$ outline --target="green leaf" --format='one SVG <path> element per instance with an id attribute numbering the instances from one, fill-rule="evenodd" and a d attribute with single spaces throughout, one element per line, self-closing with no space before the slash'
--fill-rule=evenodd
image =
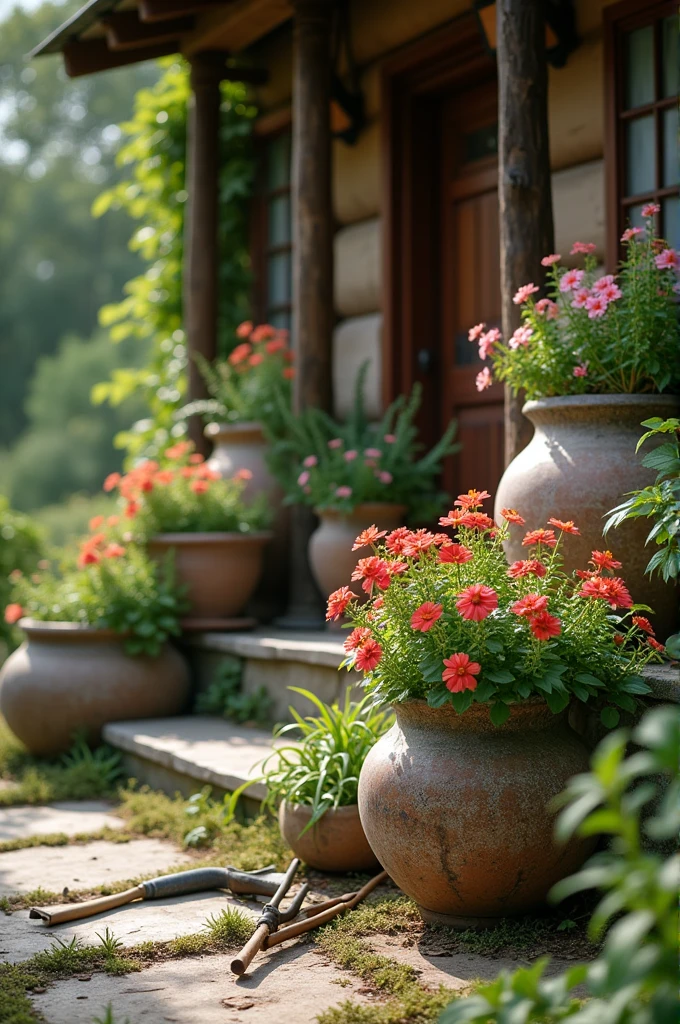
<path id="1" fill-rule="evenodd" d="M 510 708 L 502 702 L 496 702 L 491 706 L 490 713 L 490 719 L 494 725 L 499 726 L 503 724 L 510 717 Z"/>
<path id="2" fill-rule="evenodd" d="M 443 669 L 443 663 L 440 655 L 428 655 L 419 662 L 418 667 L 422 675 L 424 681 L 430 683 L 436 683 L 441 682 Z"/>
<path id="3" fill-rule="evenodd" d="M 509 669 L 499 669 L 497 670 L 484 670 L 484 677 L 492 682 L 503 685 L 515 681 L 515 676 Z"/>
<path id="4" fill-rule="evenodd" d="M 600 720 L 605 727 L 610 729 L 614 728 L 619 724 L 620 718 L 619 712 L 614 708 L 607 706 L 600 711 Z"/>
<path id="5" fill-rule="evenodd" d="M 599 678 L 587 672 L 576 673 L 574 678 L 579 682 L 595 687 L 604 687 L 605 685 Z"/>
<path id="6" fill-rule="evenodd" d="M 492 653 L 502 653 L 504 649 L 503 644 L 499 641 L 489 637 L 486 641 L 486 648 Z"/>
<path id="7" fill-rule="evenodd" d="M 553 713 L 557 714 L 564 710 L 569 705 L 569 693 L 564 693 L 553 692 L 546 694 L 546 702 Z"/>
<path id="8" fill-rule="evenodd" d="M 437 708 L 442 706 L 450 699 L 450 692 L 443 686 L 430 690 L 427 696 L 427 702 L 430 707 Z"/>
<path id="9" fill-rule="evenodd" d="M 467 690 L 460 693 L 454 693 L 451 698 L 451 701 L 455 709 L 459 713 L 463 713 L 469 709 L 473 700 L 473 691 Z"/>

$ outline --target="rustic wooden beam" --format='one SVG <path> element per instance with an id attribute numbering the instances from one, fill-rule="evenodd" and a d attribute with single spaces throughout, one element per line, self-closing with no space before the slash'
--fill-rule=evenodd
<path id="1" fill-rule="evenodd" d="M 538 285 L 544 284 L 545 272 L 540 260 L 555 249 L 550 172 L 547 100 L 548 88 L 543 0 L 497 0 L 497 56 L 499 99 L 499 197 L 503 334 L 507 340 L 520 324 L 520 308 L 511 301 L 519 286 L 531 281 Z M 521 413 L 523 395 L 513 397 L 506 388 L 505 433 L 506 464 L 527 445 L 532 433 L 531 425 Z"/>
<path id="2" fill-rule="evenodd" d="M 293 283 L 294 349 L 296 357 L 296 375 L 294 383 L 294 406 L 296 413 L 314 407 L 330 412 L 332 408 L 332 336 L 334 323 L 333 302 L 333 221 L 331 190 L 331 130 L 330 126 L 331 40 L 333 0 L 292 0 L 294 15 L 292 176 L 293 242 Z M 291 626 L 312 626 L 321 620 L 319 594 L 310 570 L 307 557 L 308 540 L 316 524 L 311 511 L 302 505 L 292 508 L 291 577 L 289 607 L 284 624 Z"/>
<path id="3" fill-rule="evenodd" d="M 132 49 L 147 45 L 157 45 L 180 39 L 182 35 L 192 31 L 195 26 L 195 18 L 191 16 L 166 20 L 158 25 L 146 24 L 141 21 L 136 11 L 125 11 L 108 15 L 100 20 L 106 32 L 107 45 L 112 51 Z"/>
<path id="4" fill-rule="evenodd" d="M 220 81 L 224 77 L 225 54 L 213 50 L 192 56 L 190 75 L 192 92 L 187 128 L 186 186 L 188 194 L 185 222 L 183 293 L 183 308 L 189 363 L 189 401 L 207 397 L 207 388 L 194 358 L 197 353 L 207 361 L 214 361 L 217 349 L 218 285 L 218 197 L 219 173 Z M 205 453 L 207 447 L 199 417 L 192 417 L 189 426 L 190 435 L 199 451 Z"/>
<path id="5" fill-rule="evenodd" d="M 179 16 L 194 14 L 220 7 L 227 7 L 231 0 L 139 0 L 138 10 L 141 20 L 145 22 L 163 22 Z"/>
<path id="6" fill-rule="evenodd" d="M 66 43 L 63 48 L 64 65 L 67 75 L 73 78 L 165 56 L 179 52 L 180 48 L 179 39 L 152 46 L 142 46 L 133 50 L 111 51 L 104 39 L 93 39 L 86 41 L 74 41 Z"/>

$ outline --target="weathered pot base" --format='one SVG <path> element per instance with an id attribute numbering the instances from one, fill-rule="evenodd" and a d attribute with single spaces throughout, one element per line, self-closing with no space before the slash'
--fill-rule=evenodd
<path id="1" fill-rule="evenodd" d="M 418 910 L 424 922 L 442 926 L 458 931 L 475 930 L 479 931 L 491 929 L 508 918 L 498 917 L 488 917 L 458 916 L 435 912 L 418 905 Z"/>

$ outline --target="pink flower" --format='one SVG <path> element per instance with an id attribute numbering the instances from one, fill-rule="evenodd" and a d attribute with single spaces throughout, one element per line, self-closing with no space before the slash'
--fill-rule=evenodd
<path id="1" fill-rule="evenodd" d="M 573 376 L 577 378 L 583 378 L 587 376 L 587 363 L 582 363 L 573 367 Z"/>
<path id="2" fill-rule="evenodd" d="M 541 315 L 545 314 L 547 319 L 556 319 L 559 314 L 559 308 L 555 302 L 547 298 L 542 298 L 536 305 L 535 309 L 537 314 Z"/>
<path id="3" fill-rule="evenodd" d="M 614 283 L 614 275 L 605 275 L 598 279 L 593 283 L 592 288 L 593 292 L 599 292 L 603 289 Z"/>
<path id="4" fill-rule="evenodd" d="M 547 609 L 549 597 L 535 593 L 529 593 L 519 600 L 513 603 L 510 607 L 510 611 L 518 616 L 525 616 L 530 618 Z"/>
<path id="5" fill-rule="evenodd" d="M 587 288 L 578 288 L 573 292 L 571 306 L 574 308 L 584 308 L 591 293 Z"/>
<path id="6" fill-rule="evenodd" d="M 411 628 L 415 631 L 427 632 L 432 628 L 441 616 L 443 611 L 443 607 L 440 603 L 427 602 L 423 602 L 412 615 L 410 622 Z"/>
<path id="7" fill-rule="evenodd" d="M 618 285 L 617 286 L 614 282 L 599 289 L 599 295 L 601 296 L 609 303 L 622 297 L 622 293 Z"/>
<path id="8" fill-rule="evenodd" d="M 468 340 L 472 342 L 478 339 L 484 330 L 486 324 L 480 323 L 472 327 L 468 332 Z"/>
<path id="9" fill-rule="evenodd" d="M 559 288 L 562 293 L 570 291 L 576 288 L 580 285 L 584 275 L 584 271 L 577 269 L 568 270 L 560 279 Z"/>
<path id="10" fill-rule="evenodd" d="M 501 333 L 497 328 L 493 328 L 481 336 L 479 340 L 479 355 L 482 360 L 486 359 L 493 346 L 501 337 Z"/>
<path id="11" fill-rule="evenodd" d="M 620 240 L 622 242 L 628 242 L 632 240 L 643 233 L 642 229 L 639 227 L 628 227 L 623 233 Z"/>
<path id="12" fill-rule="evenodd" d="M 493 589 L 482 584 L 473 584 L 460 593 L 456 601 L 456 607 L 464 619 L 475 621 L 483 621 L 498 605 L 498 595 Z"/>
<path id="13" fill-rule="evenodd" d="M 23 607 L 18 603 L 11 603 L 6 606 L 4 616 L 5 620 L 8 624 L 13 625 L 21 619 L 23 615 Z"/>
<path id="14" fill-rule="evenodd" d="M 595 251 L 596 247 L 595 243 L 583 243 L 578 241 L 574 242 L 570 253 L 571 255 L 582 254 L 589 254 Z"/>
<path id="15" fill-rule="evenodd" d="M 335 492 L 335 496 L 342 499 L 347 499 L 351 497 L 352 493 L 352 488 L 348 486 L 339 486 Z"/>
<path id="16" fill-rule="evenodd" d="M 509 347 L 515 350 L 519 348 L 528 346 L 530 339 L 533 334 L 533 330 L 527 326 L 523 326 L 518 328 L 517 328 L 508 343 Z"/>
<path id="17" fill-rule="evenodd" d="M 657 255 L 654 260 L 655 264 L 658 269 L 678 269 L 680 265 L 678 261 L 678 253 L 673 248 L 667 248 Z"/>
<path id="18" fill-rule="evenodd" d="M 364 451 L 364 456 L 377 459 L 382 456 L 382 451 L 378 449 L 374 448 L 366 448 Z"/>
<path id="19" fill-rule="evenodd" d="M 344 458 L 346 462 L 350 462 L 356 459 L 358 454 L 357 450 L 347 450 L 344 454 Z"/>
<path id="20" fill-rule="evenodd" d="M 660 212 L 660 205 L 654 203 L 650 203 L 643 206 L 642 211 L 642 216 L 646 218 L 648 217 L 652 217 Z"/>
<path id="21" fill-rule="evenodd" d="M 475 382 L 477 390 L 480 392 L 491 386 L 492 382 L 492 376 L 488 367 L 485 367 L 477 374 Z"/>
<path id="22" fill-rule="evenodd" d="M 306 471 L 301 472 L 297 480 L 298 486 L 304 487 L 308 482 L 310 478 L 310 472 Z"/>
<path id="23" fill-rule="evenodd" d="M 600 318 L 605 315 L 607 309 L 608 303 L 602 294 L 596 295 L 591 294 L 586 301 L 585 305 L 588 310 L 588 317 L 591 319 Z"/>
<path id="24" fill-rule="evenodd" d="M 308 468 L 311 468 L 317 465 L 318 461 L 317 457 L 314 455 L 308 455 L 303 461 L 303 465 Z"/>
<path id="25" fill-rule="evenodd" d="M 396 436 L 393 434 L 385 434 L 384 437 L 384 441 L 389 444 L 393 444 L 396 440 Z"/>
<path id="26" fill-rule="evenodd" d="M 676 294 L 680 294 L 680 281 L 677 281 L 672 287 L 672 291 Z"/>
<path id="27" fill-rule="evenodd" d="M 527 301 L 530 295 L 539 291 L 539 288 L 532 283 L 528 283 L 528 284 L 521 286 L 517 291 L 513 297 L 513 303 L 519 305 Z"/>
<path id="28" fill-rule="evenodd" d="M 388 485 L 392 483 L 393 479 L 392 474 L 384 470 L 377 473 L 377 478 L 382 484 Z"/>
<path id="29" fill-rule="evenodd" d="M 342 448 L 343 443 L 342 438 L 336 438 L 328 441 L 327 446 L 330 450 Z"/>
<path id="30" fill-rule="evenodd" d="M 561 259 L 561 255 L 556 253 L 543 257 L 541 260 L 541 264 L 547 267 L 552 265 L 557 262 Z"/>
<path id="31" fill-rule="evenodd" d="M 539 613 L 530 619 L 530 628 L 532 633 L 536 639 L 544 641 L 561 633 L 561 624 L 559 619 L 544 610 Z"/>
<path id="32" fill-rule="evenodd" d="M 474 677 L 482 670 L 479 663 L 471 661 L 466 653 L 458 652 L 443 660 L 445 670 L 442 675 L 442 679 L 449 690 L 454 693 L 466 690 L 475 690 L 477 686 L 477 681 Z"/>

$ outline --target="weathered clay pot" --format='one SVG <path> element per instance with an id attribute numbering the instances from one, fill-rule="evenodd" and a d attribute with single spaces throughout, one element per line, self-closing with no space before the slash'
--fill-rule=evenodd
<path id="1" fill-rule="evenodd" d="M 353 541 L 361 531 L 374 524 L 380 529 L 390 531 L 402 524 L 406 510 L 405 506 L 387 503 L 367 503 L 359 505 L 350 513 L 342 513 L 329 509 L 315 509 L 320 521 L 309 542 L 309 561 L 317 583 L 324 597 L 347 584 L 358 594 L 362 593 L 360 583 L 351 583 L 351 575 L 359 558 L 371 554 L 370 549 L 352 552 Z"/>
<path id="2" fill-rule="evenodd" d="M 626 522 L 602 537 L 606 514 L 625 499 L 625 493 L 652 484 L 656 473 L 640 465 L 645 450 L 636 456 L 635 448 L 643 430 L 640 422 L 653 416 L 677 416 L 680 411 L 680 397 L 649 395 L 589 395 L 553 398 L 527 402 L 522 410 L 536 428 L 532 441 L 508 466 L 498 486 L 495 508 L 497 518 L 502 507 L 517 508 L 526 520 L 526 530 L 546 526 L 549 517 L 576 521 L 581 536 L 566 536 L 562 550 L 567 571 L 587 568 L 592 550 L 610 548 L 624 565 L 620 571 L 635 601 L 645 603 L 655 609 L 655 627 L 663 638 L 672 632 L 678 609 L 677 588 L 645 575 L 645 568 L 656 548 L 644 545 L 654 520 L 640 519 Z M 512 525 L 505 551 L 510 562 L 527 557 L 527 549 L 521 546 L 525 529 Z"/>
<path id="3" fill-rule="evenodd" d="M 286 603 L 289 573 L 290 527 L 290 507 L 283 504 L 284 491 L 269 469 L 266 460 L 267 445 L 261 425 L 254 423 L 223 424 L 213 423 L 206 425 L 205 435 L 213 444 L 213 452 L 207 465 L 225 479 L 232 477 L 236 471 L 243 468 L 249 470 L 253 475 L 244 488 L 244 499 L 251 500 L 262 494 L 267 496 L 269 508 L 273 511 L 272 539 L 268 546 L 266 562 L 259 585 L 250 603 L 249 609 L 256 618 L 266 621 L 283 612 Z"/>
<path id="4" fill-rule="evenodd" d="M 249 534 L 224 532 L 206 533 L 166 533 L 152 536 L 147 543 L 150 555 L 160 561 L 170 549 L 174 551 L 175 569 L 178 583 L 187 587 L 186 594 L 191 606 L 187 614 L 192 620 L 219 620 L 239 616 L 256 588 L 262 571 L 265 548 L 272 535 L 268 530 Z"/>
<path id="5" fill-rule="evenodd" d="M 313 828 L 300 835 L 312 816 L 312 808 L 306 805 L 290 805 L 284 800 L 279 807 L 279 823 L 282 836 L 296 855 L 308 865 L 319 870 L 334 872 L 373 871 L 379 869 L 379 864 L 365 836 L 356 804 L 328 810 Z"/>
<path id="6" fill-rule="evenodd" d="M 562 715 L 553 715 L 543 702 L 527 702 L 513 707 L 508 721 L 498 728 L 491 723 L 488 705 L 476 704 L 459 716 L 449 704 L 436 710 L 419 700 L 396 705 L 396 725 L 369 751 L 360 776 L 358 801 L 362 824 L 371 847 L 395 883 L 418 904 L 425 919 L 459 927 L 482 925 L 504 916 L 520 913 L 542 904 L 552 885 L 578 868 L 591 848 L 581 841 L 557 847 L 553 840 L 554 819 L 546 806 L 571 776 L 588 768 L 588 752 Z"/>
<path id="7" fill-rule="evenodd" d="M 11 729 L 34 755 L 53 755 L 69 749 L 75 733 L 83 732 L 90 743 L 100 739 L 102 725 L 111 721 L 161 717 L 181 713 L 189 693 L 189 673 L 185 661 L 175 648 L 166 643 L 157 657 L 143 655 L 129 656 L 124 649 L 124 637 L 112 630 L 91 628 L 68 622 L 38 622 L 24 618 L 19 623 L 25 634 L 25 642 L 7 659 L 0 672 L 0 709 Z"/>

